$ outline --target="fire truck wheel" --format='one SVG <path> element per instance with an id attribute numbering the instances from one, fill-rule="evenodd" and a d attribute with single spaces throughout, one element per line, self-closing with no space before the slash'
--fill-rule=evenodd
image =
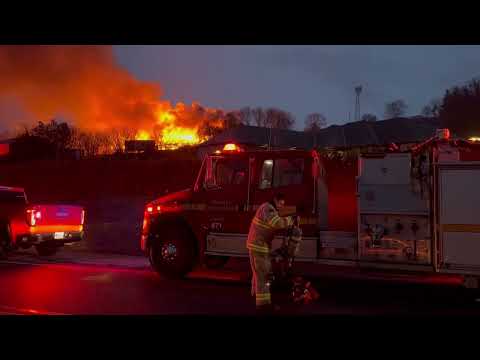
<path id="1" fill-rule="evenodd" d="M 38 254 L 38 255 L 43 256 L 51 256 L 55 254 L 58 250 L 58 248 L 54 246 L 46 244 L 35 245 L 35 247 Z"/>
<path id="2" fill-rule="evenodd" d="M 210 269 L 219 269 L 221 268 L 228 262 L 229 258 L 228 256 L 222 256 L 206 255 L 205 258 L 204 262 L 206 267 Z"/>
<path id="3" fill-rule="evenodd" d="M 152 241 L 149 251 L 149 259 L 152 266 L 160 275 L 170 278 L 182 278 L 192 270 L 195 260 L 195 243 L 193 237 L 185 226 L 179 225 L 177 226 L 169 226 L 163 229 Z"/>

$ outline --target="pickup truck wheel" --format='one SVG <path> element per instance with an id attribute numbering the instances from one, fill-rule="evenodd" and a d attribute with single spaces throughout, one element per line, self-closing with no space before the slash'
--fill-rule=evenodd
<path id="1" fill-rule="evenodd" d="M 152 266 L 158 273 L 169 278 L 182 278 L 192 270 L 195 260 L 195 243 L 193 238 L 186 227 L 180 225 L 178 226 L 169 226 L 166 228 L 162 228 L 160 233 L 154 234 L 149 251 L 149 259 Z"/>
<path id="2" fill-rule="evenodd" d="M 225 266 L 225 265 L 228 261 L 230 257 L 226 256 L 225 256 L 206 255 L 204 261 L 205 266 L 210 269 L 219 269 Z"/>
<path id="3" fill-rule="evenodd" d="M 37 253 L 41 256 L 51 256 L 55 254 L 58 250 L 58 248 L 54 246 L 46 244 L 41 244 L 35 246 Z"/>

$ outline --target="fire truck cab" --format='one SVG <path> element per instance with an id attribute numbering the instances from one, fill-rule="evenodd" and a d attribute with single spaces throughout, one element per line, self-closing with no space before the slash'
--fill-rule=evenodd
<path id="1" fill-rule="evenodd" d="M 250 223 L 258 206 L 272 198 L 275 192 L 282 192 L 286 198 L 285 214 L 300 215 L 303 235 L 298 261 L 339 266 L 397 269 L 411 272 L 456 274 L 465 278 L 466 286 L 477 287 L 480 274 L 480 217 L 475 209 L 480 200 L 480 145 L 468 141 L 451 140 L 447 130 L 406 151 L 386 150 L 344 158 L 333 158 L 327 153 L 293 150 L 245 151 L 233 144 L 205 157 L 195 183 L 191 188 L 162 197 L 146 205 L 142 230 L 141 245 L 155 270 L 167 276 L 184 276 L 199 262 L 212 266 L 220 266 L 230 257 L 247 257 L 246 239 Z M 273 244 L 274 249 L 281 244 L 283 234 L 279 233 Z"/>

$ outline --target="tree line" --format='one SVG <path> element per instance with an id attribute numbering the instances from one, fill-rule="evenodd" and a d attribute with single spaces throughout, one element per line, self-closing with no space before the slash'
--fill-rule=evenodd
<path id="1" fill-rule="evenodd" d="M 54 119 L 47 122 L 40 122 L 34 127 L 26 130 L 17 137 L 17 142 L 22 143 L 36 142 L 39 146 L 43 144 L 50 152 L 61 153 L 76 149 L 80 150 L 85 157 L 91 157 L 101 154 L 110 154 L 123 151 L 125 141 L 135 138 L 136 130 L 132 128 L 112 129 L 107 132 L 87 132 L 63 122 L 59 122 Z M 421 115 L 428 117 L 438 117 L 443 127 L 449 128 L 456 136 L 467 137 L 480 135 L 480 79 L 475 78 L 463 85 L 452 87 L 446 90 L 442 99 L 434 98 L 422 108 Z M 291 113 L 278 108 L 245 107 L 238 110 L 222 114 L 223 127 L 218 127 L 218 120 L 214 123 L 205 122 L 199 130 L 202 136 L 213 136 L 226 129 L 247 125 L 285 129 L 291 129 L 297 121 Z M 326 127 L 328 123 L 327 118 L 321 113 L 312 113 L 307 115 L 304 121 L 304 132 L 316 132 Z M 408 106 L 404 100 L 400 99 L 385 104 L 385 118 L 395 118 L 405 116 Z M 377 117 L 372 114 L 365 114 L 361 117 L 361 121 L 376 121 Z"/>

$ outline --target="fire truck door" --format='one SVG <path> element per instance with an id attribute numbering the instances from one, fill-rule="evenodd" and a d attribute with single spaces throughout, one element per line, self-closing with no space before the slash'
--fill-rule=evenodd
<path id="1" fill-rule="evenodd" d="M 287 215 L 290 213 L 299 215 L 302 219 L 303 241 L 297 258 L 311 259 L 315 259 L 317 255 L 317 236 L 315 238 L 316 216 L 313 212 L 315 205 L 313 201 L 313 182 L 311 174 L 311 164 L 308 159 L 302 158 L 286 158 L 269 158 L 259 159 L 258 164 L 258 176 L 252 185 L 253 190 L 253 206 L 255 210 L 263 203 L 271 200 L 275 193 L 283 193 L 285 196 L 285 209 L 281 214 Z M 279 234 L 275 239 L 272 248 L 274 249 L 281 245 L 283 234 Z"/>
<path id="2" fill-rule="evenodd" d="M 233 156 L 217 157 L 213 160 L 212 169 L 212 179 L 209 181 L 214 184 L 208 188 L 206 196 L 206 220 L 208 229 L 206 249 L 207 253 L 238 255 L 247 254 L 246 245 L 246 237 L 250 222 L 253 216 L 252 208 L 247 206 L 250 197 L 248 193 L 250 189 L 249 182 L 249 159 L 245 156 Z"/>

